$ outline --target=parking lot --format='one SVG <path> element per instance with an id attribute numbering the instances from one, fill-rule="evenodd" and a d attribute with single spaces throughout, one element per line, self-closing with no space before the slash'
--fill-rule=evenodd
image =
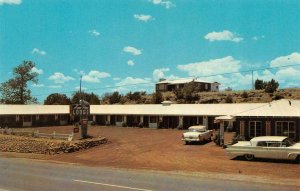
<path id="1" fill-rule="evenodd" d="M 181 140 L 181 136 L 184 131 L 180 131 L 175 129 L 159 129 L 137 128 L 111 127 L 104 127 L 94 126 L 89 128 L 89 134 L 93 136 L 104 136 L 110 141 L 106 144 L 83 151 L 73 153 L 69 153 L 57 155 L 15 154 L 18 157 L 34 158 L 55 161 L 65 162 L 91 166 L 100 166 L 135 169 L 144 169 L 166 171 L 202 172 L 213 173 L 238 174 L 273 178 L 287 178 L 298 179 L 300 174 L 300 165 L 289 161 L 257 160 L 251 162 L 240 159 L 231 160 L 226 154 L 226 150 L 220 147 L 216 146 L 214 142 L 205 143 L 205 144 L 184 145 Z M 39 128 L 40 131 L 49 132 L 53 131 L 67 133 L 72 131 L 73 126 L 63 126 L 61 127 L 47 127 Z M 233 133 L 226 133 L 225 142 L 231 139 Z M 13 154 L 4 154 L 12 156 Z"/>

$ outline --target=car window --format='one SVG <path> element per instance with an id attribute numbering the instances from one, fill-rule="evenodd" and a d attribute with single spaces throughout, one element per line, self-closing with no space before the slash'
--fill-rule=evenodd
<path id="1" fill-rule="evenodd" d="M 257 143 L 257 146 L 266 147 L 267 147 L 267 142 L 265 141 L 261 141 Z"/>
<path id="2" fill-rule="evenodd" d="M 288 138 L 287 138 L 285 139 L 284 139 L 282 143 L 282 147 L 288 147 L 293 145 L 294 144 L 293 141 Z"/>
<path id="3" fill-rule="evenodd" d="M 280 145 L 280 142 L 269 142 L 268 145 L 268 147 L 280 147 L 281 143 Z"/>

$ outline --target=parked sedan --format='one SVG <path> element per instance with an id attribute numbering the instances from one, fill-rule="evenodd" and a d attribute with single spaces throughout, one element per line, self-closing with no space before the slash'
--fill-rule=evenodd
<path id="1" fill-rule="evenodd" d="M 185 141 L 186 144 L 188 144 L 192 142 L 197 142 L 210 141 L 212 136 L 213 136 L 213 131 L 211 130 L 207 130 L 207 127 L 205 126 L 200 125 L 198 126 L 193 126 L 189 127 L 189 131 L 185 133 L 183 133 L 182 137 L 182 141 Z"/>
<path id="2" fill-rule="evenodd" d="M 249 141 L 240 141 L 233 145 L 228 145 L 226 150 L 229 156 L 233 158 L 239 156 L 244 156 L 246 160 L 251 160 L 255 158 L 265 158 L 276 159 L 295 160 L 300 161 L 300 143 L 295 143 L 286 137 L 280 136 L 262 136 L 253 138 Z"/>

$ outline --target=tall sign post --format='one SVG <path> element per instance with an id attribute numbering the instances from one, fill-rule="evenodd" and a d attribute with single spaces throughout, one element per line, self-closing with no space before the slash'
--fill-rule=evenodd
<path id="1" fill-rule="evenodd" d="M 84 139 L 88 137 L 87 131 L 88 125 L 88 121 L 90 113 L 90 105 L 87 101 L 81 100 L 80 99 L 79 104 L 75 104 L 71 106 L 71 114 L 74 116 L 78 116 L 80 119 L 80 126 L 81 138 Z"/>
<path id="2" fill-rule="evenodd" d="M 75 104 L 71 106 L 70 111 L 71 115 L 75 117 L 75 116 L 79 117 L 80 121 L 79 123 L 80 125 L 81 139 L 89 138 L 88 137 L 88 132 L 87 134 L 88 126 L 88 121 L 90 113 L 90 105 L 87 101 L 83 100 L 82 99 L 81 84 L 82 86 L 82 75 L 80 78 L 79 101 L 79 104 Z M 74 129 L 74 133 L 79 131 L 78 124 L 77 126 L 75 125 Z"/>

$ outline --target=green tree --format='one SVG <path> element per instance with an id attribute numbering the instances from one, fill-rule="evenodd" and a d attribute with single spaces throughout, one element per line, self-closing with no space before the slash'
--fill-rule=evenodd
<path id="1" fill-rule="evenodd" d="M 32 71 L 32 70 L 35 66 L 34 62 L 28 61 L 23 61 L 23 63 L 13 69 L 13 78 L 8 80 L 8 81 L 1 83 L 0 87 L 1 97 L 1 102 L 5 103 L 6 104 L 21 104 L 36 103 L 37 99 L 36 98 L 31 96 L 31 92 L 28 88 L 28 83 L 32 82 L 36 84 L 38 81 L 38 73 Z"/>
<path id="2" fill-rule="evenodd" d="M 120 103 L 120 102 L 122 95 L 120 95 L 118 91 L 114 91 L 116 92 L 113 92 L 109 98 L 109 103 L 112 104 Z"/>
<path id="3" fill-rule="evenodd" d="M 71 103 L 74 104 L 78 104 L 79 102 L 79 100 L 84 100 L 88 102 L 90 103 L 88 104 L 94 105 L 98 105 L 100 104 L 100 100 L 98 96 L 96 94 L 92 93 L 81 92 L 81 94 L 78 90 L 75 94 L 74 93 L 71 99 Z"/>
<path id="4" fill-rule="evenodd" d="M 70 97 L 69 99 L 65 94 L 54 93 L 47 96 L 48 97 L 44 100 L 44 104 L 47 105 L 70 105 L 71 103 Z"/>
<path id="5" fill-rule="evenodd" d="M 278 89 L 279 85 L 279 83 L 273 79 L 270 80 L 272 81 L 266 82 L 265 91 L 265 92 L 269 93 L 273 93 L 274 92 Z"/>
<path id="6" fill-rule="evenodd" d="M 179 99 L 183 99 L 186 101 L 184 102 L 190 103 L 195 101 L 199 99 L 199 97 L 198 93 L 200 90 L 200 88 L 197 83 L 191 82 L 186 84 L 185 84 L 183 88 L 175 90 L 174 93 L 175 95 L 177 100 Z"/>
<path id="7" fill-rule="evenodd" d="M 130 90 L 130 92 L 126 94 L 126 97 L 130 100 L 134 101 L 139 102 L 141 101 L 143 92 L 136 92 L 132 93 Z"/>
<path id="8" fill-rule="evenodd" d="M 161 92 L 155 92 L 157 93 L 153 93 L 152 96 L 152 103 L 159 104 L 162 102 L 163 102 L 163 97 Z"/>
<path id="9" fill-rule="evenodd" d="M 264 89 L 266 84 L 265 83 L 263 80 L 256 79 L 255 84 L 255 90 L 260 90 Z"/>

